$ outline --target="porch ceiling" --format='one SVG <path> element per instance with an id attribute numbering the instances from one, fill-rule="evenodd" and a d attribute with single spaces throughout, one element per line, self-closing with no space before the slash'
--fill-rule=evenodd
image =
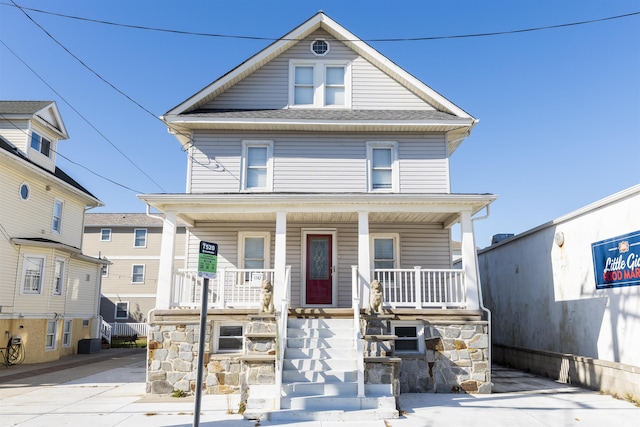
<path id="1" fill-rule="evenodd" d="M 447 227 L 458 221 L 461 212 L 477 213 L 496 199 L 496 195 L 486 194 L 358 194 L 331 193 L 319 194 L 261 193 L 257 194 L 149 194 L 137 196 L 143 201 L 153 208 L 162 212 L 175 212 L 180 220 L 193 226 L 198 222 L 275 222 L 277 212 L 287 212 L 287 222 L 298 223 L 354 223 L 358 221 L 358 212 L 368 212 L 370 223 L 441 223 Z"/>

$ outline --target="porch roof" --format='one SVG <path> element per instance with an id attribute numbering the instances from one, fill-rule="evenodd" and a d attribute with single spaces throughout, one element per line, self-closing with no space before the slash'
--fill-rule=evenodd
<path id="1" fill-rule="evenodd" d="M 492 203 L 498 197 L 492 194 L 413 194 L 329 193 L 207 193 L 205 194 L 145 194 L 137 196 L 150 207 L 162 212 L 175 212 L 180 220 L 192 226 L 198 221 L 275 221 L 277 212 L 287 212 L 288 220 L 292 222 L 357 222 L 358 212 L 369 212 L 369 218 L 372 223 L 398 222 L 419 223 L 442 223 L 446 228 L 459 221 L 460 213 L 468 211 L 473 215 Z"/>

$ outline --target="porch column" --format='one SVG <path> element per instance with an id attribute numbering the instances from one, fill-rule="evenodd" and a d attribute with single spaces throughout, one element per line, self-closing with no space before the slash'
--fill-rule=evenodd
<path id="1" fill-rule="evenodd" d="M 479 283 L 477 267 L 473 225 L 471 218 L 471 211 L 463 211 L 461 214 L 461 241 L 462 267 L 465 277 L 467 309 L 480 309 L 479 298 Z"/>
<path id="2" fill-rule="evenodd" d="M 362 293 L 360 298 L 361 304 L 361 308 L 367 304 L 369 300 L 369 286 L 371 279 L 371 263 L 370 250 L 369 227 L 368 212 L 362 211 L 358 211 L 358 256 L 359 288 Z"/>
<path id="3" fill-rule="evenodd" d="M 175 211 L 167 211 L 164 216 L 163 223 L 162 241 L 161 246 L 156 301 L 156 308 L 161 309 L 166 309 L 170 308 L 174 267 L 175 251 L 176 229 L 176 220 L 177 216 Z"/>
<path id="4" fill-rule="evenodd" d="M 286 278 L 286 239 L 287 217 L 287 212 L 283 211 L 278 211 L 276 215 L 275 255 L 274 264 L 274 305 L 279 308 L 280 308 L 283 299 L 288 297 L 289 291 L 288 293 Z"/>

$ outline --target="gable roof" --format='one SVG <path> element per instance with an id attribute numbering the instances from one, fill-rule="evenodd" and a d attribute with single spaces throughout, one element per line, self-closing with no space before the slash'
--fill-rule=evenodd
<path id="1" fill-rule="evenodd" d="M 0 100 L 0 117 L 7 119 L 23 119 L 27 120 L 35 118 L 43 125 L 57 134 L 60 139 L 68 139 L 69 136 L 55 101 L 27 101 L 21 100 L 17 101 L 7 100 Z"/>
<path id="2" fill-rule="evenodd" d="M 58 167 L 56 166 L 54 171 L 52 172 L 45 168 L 30 160 L 16 147 L 1 136 L 0 137 L 0 153 L 3 152 L 17 160 L 24 162 L 38 171 L 46 175 L 49 175 L 59 180 L 92 199 L 94 206 L 102 206 L 103 204 L 99 199 Z"/>
<path id="3" fill-rule="evenodd" d="M 179 115 L 196 110 L 270 61 L 318 29 L 322 28 L 364 58 L 392 77 L 438 110 L 462 118 L 473 119 L 473 117 L 419 80 L 401 68 L 333 20 L 322 12 L 318 12 L 309 19 L 261 51 L 251 57 L 189 98 L 167 112 L 164 116 Z"/>

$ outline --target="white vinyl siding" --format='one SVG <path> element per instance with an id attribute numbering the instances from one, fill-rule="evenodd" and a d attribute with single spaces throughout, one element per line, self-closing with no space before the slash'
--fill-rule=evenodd
<path id="1" fill-rule="evenodd" d="M 358 135 L 333 133 L 329 134 L 311 133 L 279 133 L 270 135 L 273 145 L 273 192 L 367 192 L 367 142 L 381 140 L 382 134 L 368 134 Z M 260 134 L 221 132 L 211 133 L 195 132 L 194 137 L 195 148 L 193 154 L 195 161 L 191 163 L 191 193 L 238 192 L 238 177 L 242 176 L 242 153 L 243 141 L 260 140 Z M 394 141 L 397 145 L 397 157 L 398 191 L 408 193 L 447 193 L 449 188 L 448 160 L 446 156 L 446 140 L 443 134 L 416 134 L 404 136 Z"/>
<path id="2" fill-rule="evenodd" d="M 351 65 L 351 109 L 392 109 L 415 110 L 433 110 L 434 108 L 412 92 L 357 54 L 323 30 L 318 30 L 282 54 L 249 75 L 237 84 L 227 89 L 204 107 L 207 108 L 234 109 L 276 109 L 285 108 L 289 101 L 289 60 L 332 60 L 349 61 Z M 331 49 L 328 54 L 319 58 L 310 51 L 309 43 L 317 38 L 324 38 L 330 43 Z"/>

